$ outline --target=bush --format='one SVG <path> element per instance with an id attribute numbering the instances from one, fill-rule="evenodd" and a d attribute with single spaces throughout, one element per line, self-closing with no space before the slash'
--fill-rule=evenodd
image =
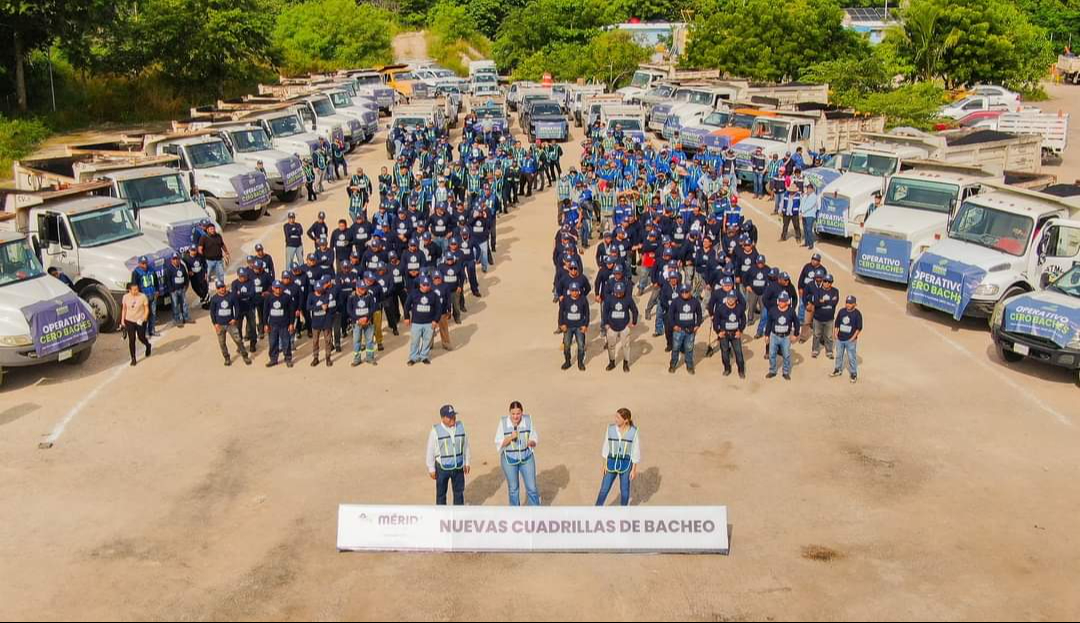
<path id="1" fill-rule="evenodd" d="M 273 34 L 274 43 L 284 62 L 284 71 L 289 75 L 316 71 L 328 71 L 389 63 L 392 59 L 393 16 L 387 11 L 370 4 L 357 5 L 353 0 L 311 0 L 289 7 L 278 15 Z"/>
<path id="2" fill-rule="evenodd" d="M 477 60 L 491 57 L 491 42 L 479 32 L 476 22 L 465 7 L 446 2 L 441 2 L 430 10 L 429 23 L 426 39 L 428 46 L 428 54 L 441 65 L 463 76 L 467 74 L 467 60 Z"/>
<path id="3" fill-rule="evenodd" d="M 902 86 L 891 91 L 866 94 L 855 103 L 855 108 L 862 112 L 877 115 L 886 115 L 889 127 L 909 126 L 924 130 L 931 130 L 942 120 L 936 116 L 940 107 L 946 103 L 945 89 L 933 83 L 922 82 Z"/>
<path id="4" fill-rule="evenodd" d="M 0 115 L 0 178 L 5 179 L 12 175 L 12 167 L 13 161 L 22 159 L 34 152 L 41 143 L 51 134 L 51 130 L 39 119 L 34 118 L 18 119 L 7 119 Z"/>

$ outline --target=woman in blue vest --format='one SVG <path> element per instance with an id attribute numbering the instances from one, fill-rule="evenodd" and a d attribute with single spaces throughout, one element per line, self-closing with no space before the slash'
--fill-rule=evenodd
<path id="1" fill-rule="evenodd" d="M 509 416 L 501 416 L 494 440 L 497 450 L 500 454 L 502 467 L 507 480 L 510 506 L 519 506 L 519 478 L 524 481 L 528 506 L 537 506 L 541 503 L 536 482 L 536 470 L 534 452 L 538 442 L 538 435 L 530 416 L 523 414 L 523 405 L 515 400 L 509 407 Z"/>
<path id="2" fill-rule="evenodd" d="M 617 476 L 620 482 L 620 505 L 625 506 L 629 504 L 630 496 L 630 484 L 637 476 L 638 465 L 640 461 L 640 438 L 637 427 L 633 423 L 631 411 L 622 407 L 616 412 L 615 422 L 609 425 L 601 454 L 604 459 L 603 478 L 596 506 L 603 506 Z"/>

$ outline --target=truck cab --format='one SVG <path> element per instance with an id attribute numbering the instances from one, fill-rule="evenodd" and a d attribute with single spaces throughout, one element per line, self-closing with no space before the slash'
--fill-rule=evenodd
<path id="1" fill-rule="evenodd" d="M 603 104 L 600 109 L 601 124 L 606 131 L 612 131 L 617 127 L 621 128 L 625 136 L 636 142 L 644 143 L 646 138 L 644 112 L 639 106 L 619 104 Z"/>
<path id="2" fill-rule="evenodd" d="M 988 318 L 999 301 L 1040 288 L 1080 260 L 1080 193 L 1075 185 L 1049 186 L 1041 192 L 988 183 L 988 191 L 969 197 L 962 203 L 949 223 L 947 239 L 938 242 L 917 258 L 912 267 L 908 288 L 908 301 L 951 314 L 956 320 L 965 315 Z"/>
<path id="3" fill-rule="evenodd" d="M 696 152 L 701 149 L 707 149 L 715 151 L 722 151 L 749 137 L 755 121 L 758 117 L 766 117 L 777 116 L 778 112 L 744 107 L 729 111 L 725 109 L 713 111 L 696 123 L 692 123 L 681 128 L 679 136 L 684 150 Z"/>
<path id="4" fill-rule="evenodd" d="M 75 291 L 88 305 L 101 330 L 107 332 L 117 329 L 120 316 L 120 302 L 139 257 L 146 256 L 155 270 L 163 272 L 166 259 L 175 252 L 172 248 L 143 234 L 138 227 L 131 209 L 125 200 L 100 194 L 109 192 L 110 181 L 74 185 L 66 189 L 34 192 L 18 191 L 14 196 L 14 230 L 27 237 L 34 252 L 45 269 L 54 266 L 71 278 L 75 285 Z"/>
<path id="5" fill-rule="evenodd" d="M 992 338 L 1001 359 L 1007 363 L 1015 363 L 1027 358 L 1069 370 L 1076 382 L 1080 385 L 1080 263 L 1074 263 L 1071 268 L 1048 282 L 1040 291 L 1027 293 L 1002 300 L 995 307 L 990 323 Z"/>
<path id="6" fill-rule="evenodd" d="M 1003 181 L 1003 177 L 994 175 L 975 168 L 962 171 L 958 166 L 953 172 L 946 168 L 933 167 L 915 169 L 896 174 L 889 180 L 881 206 L 866 216 L 865 221 L 852 236 L 852 244 L 855 274 L 865 277 L 907 284 L 911 267 L 915 259 L 945 237 L 949 220 L 957 207 L 969 198 L 979 194 L 987 181 Z"/>
<path id="7" fill-rule="evenodd" d="M 342 139 L 347 152 L 351 153 L 357 146 L 365 141 L 366 137 L 362 123 L 359 118 L 341 113 L 336 108 L 328 96 L 323 94 L 303 96 L 296 102 L 301 105 L 300 114 L 313 128 L 322 125 L 329 125 L 335 129 L 340 127 Z"/>
<path id="8" fill-rule="evenodd" d="M 628 86 L 619 89 L 615 92 L 622 96 L 624 101 L 628 103 L 638 103 L 641 96 L 645 94 L 655 84 L 668 78 L 668 72 L 654 69 L 644 68 L 639 68 L 634 73 Z"/>
<path id="9" fill-rule="evenodd" d="M 339 114 L 359 121 L 363 130 L 361 142 L 366 143 L 370 142 L 378 131 L 379 107 L 374 104 L 370 105 L 363 100 L 354 98 L 346 89 L 341 88 L 327 89 L 325 93 L 330 99 Z"/>
<path id="10" fill-rule="evenodd" d="M 97 337 L 97 324 L 90 309 L 66 284 L 47 274 L 24 234 L 16 231 L 12 225 L 16 215 L 12 212 L 0 212 L 0 387 L 7 369 L 61 361 L 71 364 L 81 364 L 88 359 Z"/>
<path id="11" fill-rule="evenodd" d="M 522 100 L 523 95 L 526 90 L 538 87 L 537 83 L 526 81 L 520 81 L 512 83 L 507 92 L 506 100 L 510 111 L 517 112 Z"/>
<path id="12" fill-rule="evenodd" d="M 1018 109 L 1020 104 L 1018 100 L 998 96 L 974 94 L 944 106 L 940 109 L 940 116 L 958 120 L 979 111 L 1014 111 Z"/>
<path id="13" fill-rule="evenodd" d="M 275 149 L 298 156 L 302 158 L 310 156 L 319 146 L 319 136 L 312 132 L 307 131 L 299 114 L 295 108 L 289 108 L 255 115 L 250 118 L 252 122 L 257 123 L 267 132 Z"/>
<path id="14" fill-rule="evenodd" d="M 702 104 L 690 103 L 688 102 L 671 107 L 661 133 L 662 137 L 669 142 L 679 141 L 682 128 L 690 125 L 699 122 L 714 111 L 713 107 Z"/>
<path id="15" fill-rule="evenodd" d="M 189 176 L 189 180 L 195 184 L 204 195 L 207 207 L 214 215 L 214 219 L 224 226 L 230 215 L 236 214 L 248 221 L 257 220 L 271 200 L 271 189 L 266 177 L 252 167 L 236 162 L 231 151 L 222 139 L 206 131 L 195 134 L 147 135 L 144 139 L 145 150 L 152 155 L 170 155 L 178 157 L 173 167 Z"/>
<path id="16" fill-rule="evenodd" d="M 521 126 L 526 133 L 530 142 L 537 140 L 549 140 L 564 141 L 569 139 L 569 124 L 558 103 L 550 99 L 530 99 L 526 96 L 525 106 L 521 116 Z"/>
<path id="17" fill-rule="evenodd" d="M 583 105 L 587 97 L 594 95 L 600 95 L 604 93 L 605 85 L 572 85 L 568 97 L 568 112 L 577 127 L 582 127 L 582 113 Z"/>
<path id="18" fill-rule="evenodd" d="M 354 82 L 358 94 L 363 94 L 373 97 L 378 105 L 380 112 L 389 114 L 396 102 L 396 91 L 384 84 L 380 73 L 374 70 L 353 70 L 345 73 Z"/>
<path id="19" fill-rule="evenodd" d="M 269 135 L 259 123 L 239 123 L 219 126 L 209 126 L 216 136 L 224 141 L 236 162 L 254 170 L 260 161 L 266 171 L 267 181 L 273 191 L 282 202 L 294 202 L 305 182 L 301 159 L 296 155 L 275 149 Z"/>
<path id="20" fill-rule="evenodd" d="M 648 120 L 648 128 L 659 135 L 663 135 L 665 124 L 673 109 L 681 103 L 695 104 L 714 109 L 720 106 L 722 102 L 732 101 L 737 97 L 739 90 L 736 86 L 719 86 L 707 85 L 682 85 L 676 88 L 666 102 L 658 103 L 650 109 Z"/>

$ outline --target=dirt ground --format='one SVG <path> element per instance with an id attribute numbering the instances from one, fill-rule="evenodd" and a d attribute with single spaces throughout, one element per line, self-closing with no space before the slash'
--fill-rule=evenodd
<path id="1" fill-rule="evenodd" d="M 548 189 L 499 220 L 499 257 L 461 326 L 452 327 L 453 352 L 434 350 L 433 365 L 406 368 L 407 336 L 389 337 L 379 367 L 307 367 L 311 343 L 303 341 L 296 369 L 264 369 L 265 346 L 253 366 L 224 368 L 205 313 L 182 331 L 167 326 L 151 358 L 130 369 L 120 337 L 103 335 L 83 368 L 53 365 L 10 373 L 0 404 L 0 619 L 324 620 L 351 619 L 493 620 L 604 619 L 764 620 L 913 619 L 1052 620 L 1080 617 L 1077 461 L 1080 416 L 1074 379 L 1061 370 L 1026 363 L 1007 367 L 996 357 L 984 322 L 960 321 L 906 307 L 903 290 L 852 281 L 841 244 L 821 245 L 841 293 L 857 293 L 866 321 L 859 384 L 828 378 L 831 361 L 810 358 L 808 343 L 796 347 L 793 381 L 766 380 L 761 341 L 749 342 L 749 379 L 723 378 L 719 358 L 703 359 L 704 340 L 698 340 L 698 375 L 668 375 L 662 340 L 640 323 L 632 373 L 607 372 L 595 325 L 590 332 L 588 371 L 563 371 L 550 291 L 554 198 Z M 505 505 L 505 484 L 489 437 L 510 400 L 521 400 L 540 428 L 539 483 L 545 505 L 588 505 L 594 500 L 600 477 L 599 443 L 615 408 L 631 407 L 643 433 L 643 464 L 633 495 L 635 505 L 728 505 L 733 537 L 730 556 L 341 554 L 335 551 L 336 511 L 339 503 L 430 504 L 434 495 L 421 456 L 439 405 L 453 402 L 472 436 L 474 461 L 465 496 L 469 504 Z M 321 209 L 335 219 L 347 213 L 344 189 L 339 184 L 317 202 L 274 207 L 272 218 L 228 227 L 228 244 L 247 253 L 258 240 L 280 259 L 284 212 L 293 208 L 305 224 Z M 791 242 L 779 244 L 777 222 L 753 211 L 769 261 L 796 272 L 808 257 Z M 350 160 L 375 175 L 386 159 L 378 138 Z M 1059 101 L 1075 107 L 1077 87 L 1062 87 Z M 38 442 L 59 430 L 54 448 L 38 450 Z M 567 144 L 566 165 L 576 158 L 576 142 Z M 1076 174 L 1074 148 L 1067 173 Z"/>

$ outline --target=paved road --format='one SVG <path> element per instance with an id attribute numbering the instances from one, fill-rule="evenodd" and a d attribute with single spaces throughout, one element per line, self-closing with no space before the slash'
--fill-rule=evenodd
<path id="1" fill-rule="evenodd" d="M 53 366 L 13 373 L 0 406 L 0 617 L 11 618 L 327 619 L 392 617 L 413 619 L 678 618 L 697 620 L 788 618 L 1072 618 L 1080 614 L 1080 594 L 1075 589 L 1078 419 L 1076 388 L 1066 373 L 1029 364 L 1006 368 L 995 358 L 985 325 L 909 309 L 900 290 L 851 281 L 841 244 L 822 245 L 842 293 L 858 293 L 866 319 L 860 384 L 827 377 L 830 361 L 810 359 L 808 343 L 797 347 L 793 381 L 765 380 L 761 341 L 749 343 L 749 379 L 722 378 L 718 359 L 703 360 L 696 377 L 668 374 L 662 339 L 649 338 L 641 325 L 632 373 L 606 372 L 594 325 L 587 372 L 563 372 L 549 291 L 554 199 L 547 190 L 499 221 L 499 257 L 463 324 L 452 329 L 454 352 L 435 350 L 433 365 L 406 368 L 407 337 L 389 338 L 379 367 L 308 368 L 306 341 L 295 369 L 264 369 L 265 350 L 251 367 L 224 368 L 205 315 L 183 330 L 168 329 L 149 360 L 129 369 L 119 336 L 104 336 L 83 369 Z M 729 504 L 733 538 L 729 557 L 574 555 L 368 555 L 335 553 L 336 506 L 341 502 L 429 504 L 433 494 L 421 460 L 425 438 L 440 403 L 453 402 L 473 436 L 475 462 L 466 495 L 469 504 L 505 504 L 505 485 L 488 437 L 510 400 L 522 400 L 544 433 L 537 460 L 544 503 L 570 505 L 592 503 L 600 477 L 599 447 L 605 426 L 616 407 L 631 407 L 644 435 L 642 473 L 634 488 L 635 504 Z M 248 251 L 257 240 L 281 257 L 283 206 L 269 219 L 228 229 L 229 245 Z M 780 245 L 775 220 L 753 212 L 768 260 L 796 272 L 808 258 L 790 242 Z M 316 202 L 293 205 L 306 224 L 322 209 L 336 219 L 346 213 L 341 185 Z M 351 161 L 376 174 L 386 156 L 380 144 L 364 147 Z M 52 450 L 38 450 L 37 442 L 67 422 Z"/>

